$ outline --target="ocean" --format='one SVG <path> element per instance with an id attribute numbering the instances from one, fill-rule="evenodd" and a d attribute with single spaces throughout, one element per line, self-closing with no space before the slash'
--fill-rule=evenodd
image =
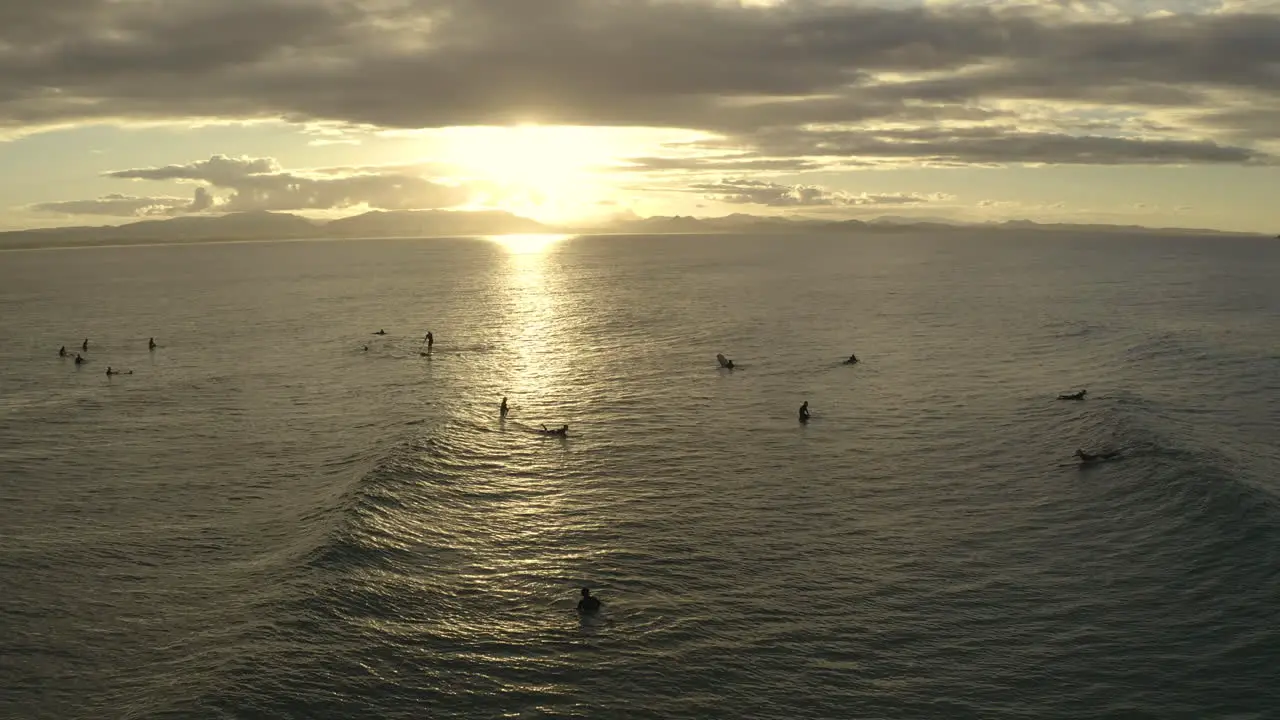
<path id="1" fill-rule="evenodd" d="M 1243 238 L 907 231 L 863 236 L 542 237 L 241 243 L 0 252 L 0 718 L 1035 718 L 1277 718 L 1280 697 L 1280 242 Z M 600 616 L 581 620 L 574 610 L 583 585 L 605 603 Z M 1081 467 L 1075 449 L 1122 451 L 1120 460 Z M 85 365 L 57 356 L 89 339 Z M 570 425 L 567 439 L 534 433 L 542 425 Z M 1084 388 L 1084 402 L 1057 401 L 1056 395 Z"/>

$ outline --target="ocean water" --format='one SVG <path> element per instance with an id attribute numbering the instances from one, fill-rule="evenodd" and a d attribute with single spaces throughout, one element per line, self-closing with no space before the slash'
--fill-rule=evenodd
<path id="1" fill-rule="evenodd" d="M 1251 239 L 959 234 L 856 237 L 592 237 L 257 243 L 0 252 L 0 718 L 1272 718 L 1280 709 L 1280 242 Z M 1122 448 L 1124 459 L 1083 469 L 1071 460 L 1075 449 Z M 605 601 L 601 617 L 581 621 L 573 610 L 582 584 Z M 89 337 L 86 366 L 56 357 Z M 532 433 L 542 423 L 571 425 L 567 440 Z M 1085 387 L 1087 401 L 1057 402 L 1056 394 Z M 429 358 L 420 354 L 425 330 L 437 341 Z M 814 410 L 807 426 L 796 421 L 803 400 Z M 504 395 L 514 408 L 505 422 L 496 411 Z M 740 368 L 718 370 L 720 351 Z M 106 365 L 135 373 L 107 378 Z"/>

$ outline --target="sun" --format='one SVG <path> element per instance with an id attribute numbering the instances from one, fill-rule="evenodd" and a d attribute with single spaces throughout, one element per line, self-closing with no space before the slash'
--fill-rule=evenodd
<path id="1" fill-rule="evenodd" d="M 602 170 L 634 150 L 608 128 L 521 125 L 506 127 L 462 127 L 441 129 L 433 154 L 434 158 L 454 168 L 464 180 L 479 187 L 478 206 L 501 209 L 541 220 L 566 220 L 581 216 L 606 197 L 611 186 L 601 178 Z"/>
<path id="2" fill-rule="evenodd" d="M 530 123 L 506 126 L 463 126 L 397 131 L 391 137 L 412 138 L 412 152 L 420 162 L 437 169 L 439 176 L 467 187 L 475 193 L 473 202 L 461 210 L 499 209 L 551 224 L 586 224 L 617 214 L 620 207 L 630 207 L 637 199 L 633 175 L 627 175 L 628 158 L 660 156 L 672 144 L 686 143 L 707 137 L 703 132 L 668 128 L 546 125 Z"/>
<path id="3" fill-rule="evenodd" d="M 523 125 L 511 127 L 477 127 L 453 128 L 446 131 L 448 140 L 447 161 L 496 181 L 538 185 L 563 182 L 581 176 L 592 168 L 613 159 L 618 150 L 606 137 L 590 128 Z"/>
<path id="4" fill-rule="evenodd" d="M 482 187 L 481 203 L 537 218 L 566 214 L 566 208 L 580 204 L 591 193 L 593 172 L 618 156 L 619 150 L 607 137 L 588 128 L 524 125 L 511 127 L 478 127 L 452 128 L 445 132 L 444 159 Z"/>

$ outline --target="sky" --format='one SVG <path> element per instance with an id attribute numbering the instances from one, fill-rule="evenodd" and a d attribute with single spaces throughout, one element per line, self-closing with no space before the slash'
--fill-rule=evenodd
<path id="1" fill-rule="evenodd" d="M 0 3 L 0 229 L 109 224 L 194 214 L 268 209 L 324 219 L 373 210 L 498 209 L 570 226 L 638 216 L 751 214 L 863 219 L 886 215 L 976 221 L 1102 222 L 1280 233 L 1280 0 L 347 0 L 59 0 Z"/>

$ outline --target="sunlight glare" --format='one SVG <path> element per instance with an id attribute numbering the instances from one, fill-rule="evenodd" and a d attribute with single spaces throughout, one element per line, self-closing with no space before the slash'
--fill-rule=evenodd
<path id="1" fill-rule="evenodd" d="M 490 236 L 488 238 L 505 248 L 508 252 L 514 255 L 541 254 L 557 243 L 567 239 L 572 236 L 563 234 L 513 234 Z"/>

